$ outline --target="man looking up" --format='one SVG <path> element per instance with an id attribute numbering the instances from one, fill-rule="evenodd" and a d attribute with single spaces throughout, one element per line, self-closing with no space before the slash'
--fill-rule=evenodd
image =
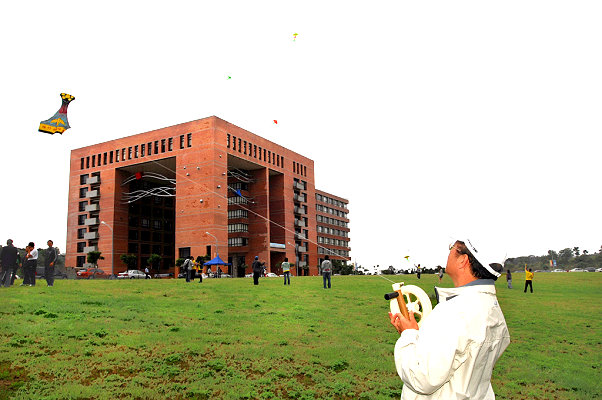
<path id="1" fill-rule="evenodd" d="M 503 314 L 497 301 L 494 282 L 500 276 L 501 264 L 489 264 L 486 257 L 478 252 L 468 239 L 451 243 L 445 271 L 454 283 L 455 288 L 435 288 L 439 303 L 423 321 L 420 330 L 412 312 L 407 320 L 400 314 L 389 314 L 391 322 L 401 335 L 396 344 L 394 352 L 396 369 L 404 384 L 401 400 L 444 400 L 451 399 L 494 400 L 495 396 L 490 381 L 494 365 L 510 342 L 509 334 Z"/>
<path id="2" fill-rule="evenodd" d="M 57 260 L 58 255 L 56 250 L 53 246 L 53 241 L 48 239 L 47 243 L 48 247 L 45 258 L 44 262 L 45 268 L 45 278 L 49 287 L 52 287 L 54 282 L 55 264 Z"/>

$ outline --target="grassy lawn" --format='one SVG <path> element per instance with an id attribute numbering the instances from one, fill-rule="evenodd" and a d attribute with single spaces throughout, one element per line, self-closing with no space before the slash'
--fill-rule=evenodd
<path id="1" fill-rule="evenodd" d="M 392 348 L 398 336 L 387 320 L 388 304 L 382 296 L 391 289 L 390 283 L 375 276 L 341 277 L 336 276 L 331 290 L 323 290 L 320 277 L 293 278 L 291 286 L 283 286 L 280 278 L 265 278 L 255 287 L 250 279 L 216 279 L 190 283 L 179 280 L 76 281 L 59 279 L 51 289 L 42 281 L 35 287 L 11 287 L 0 292 L 0 399 L 105 399 L 128 398 L 153 399 L 399 399 L 402 384 L 395 371 Z M 534 294 L 522 293 L 523 275 L 515 274 L 515 290 L 506 290 L 505 281 L 498 281 L 498 296 L 510 330 L 512 342 L 496 366 L 492 383 L 498 399 L 595 399 L 601 397 L 602 339 L 602 273 L 548 273 L 535 275 Z M 393 280 L 419 285 L 430 294 L 438 279 L 432 275 L 423 275 L 420 281 L 414 276 L 396 276 Z M 444 286 L 452 286 L 449 277 L 444 277 Z"/>

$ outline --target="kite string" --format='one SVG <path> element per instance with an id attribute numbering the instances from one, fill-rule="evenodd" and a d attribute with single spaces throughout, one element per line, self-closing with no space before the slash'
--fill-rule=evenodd
<path id="1" fill-rule="evenodd" d="M 195 181 L 189 177 L 174 170 L 168 167 L 163 165 L 155 160 L 149 160 L 165 169 L 195 184 L 201 185 L 203 187 L 209 192 L 228 201 L 228 197 L 216 192 L 209 188 L 205 184 Z M 293 233 L 296 238 L 297 232 L 289 229 L 252 210 L 248 208 L 243 206 L 242 204 L 238 204 L 239 207 L 246 210 L 259 217 L 291 233 Z M 331 250 L 320 245 L 309 238 L 304 238 L 309 242 L 316 245 L 332 254 L 339 256 L 339 254 Z"/>

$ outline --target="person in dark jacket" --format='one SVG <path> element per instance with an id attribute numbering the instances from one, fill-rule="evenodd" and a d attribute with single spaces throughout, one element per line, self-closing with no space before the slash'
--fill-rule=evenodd
<path id="1" fill-rule="evenodd" d="M 259 283 L 259 278 L 262 271 L 262 265 L 259 261 L 258 256 L 255 256 L 255 258 L 252 264 L 253 276 L 254 285 L 258 285 Z"/>
<path id="2" fill-rule="evenodd" d="M 56 249 L 53 246 L 53 241 L 49 239 L 47 243 L 48 247 L 46 251 L 45 262 L 44 260 L 45 269 L 44 273 L 47 284 L 50 287 L 52 287 L 54 282 L 54 276 L 55 266 L 58 256 Z"/>
<path id="3" fill-rule="evenodd" d="M 24 274 L 25 276 L 23 285 L 31 286 L 35 286 L 36 282 L 36 271 L 38 256 L 38 251 L 35 247 L 34 242 L 29 242 L 27 249 L 26 261 L 24 263 Z"/>
<path id="4" fill-rule="evenodd" d="M 0 254 L 0 264 L 1 268 L 0 277 L 0 286 L 9 287 L 11 283 L 12 274 L 15 269 L 16 271 L 18 250 L 13 246 L 13 242 L 10 238 L 7 241 L 7 246 L 3 247 Z"/>

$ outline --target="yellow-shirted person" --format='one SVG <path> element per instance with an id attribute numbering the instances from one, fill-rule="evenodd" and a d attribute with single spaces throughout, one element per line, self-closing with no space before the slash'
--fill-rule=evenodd
<path id="1" fill-rule="evenodd" d="M 527 271 L 527 268 L 525 264 L 525 272 L 526 276 L 524 292 L 525 294 L 527 291 L 527 287 L 531 287 L 530 288 L 531 293 L 533 293 L 533 289 L 532 282 L 534 277 L 534 273 L 533 273 L 531 268 L 530 267 Z"/>

